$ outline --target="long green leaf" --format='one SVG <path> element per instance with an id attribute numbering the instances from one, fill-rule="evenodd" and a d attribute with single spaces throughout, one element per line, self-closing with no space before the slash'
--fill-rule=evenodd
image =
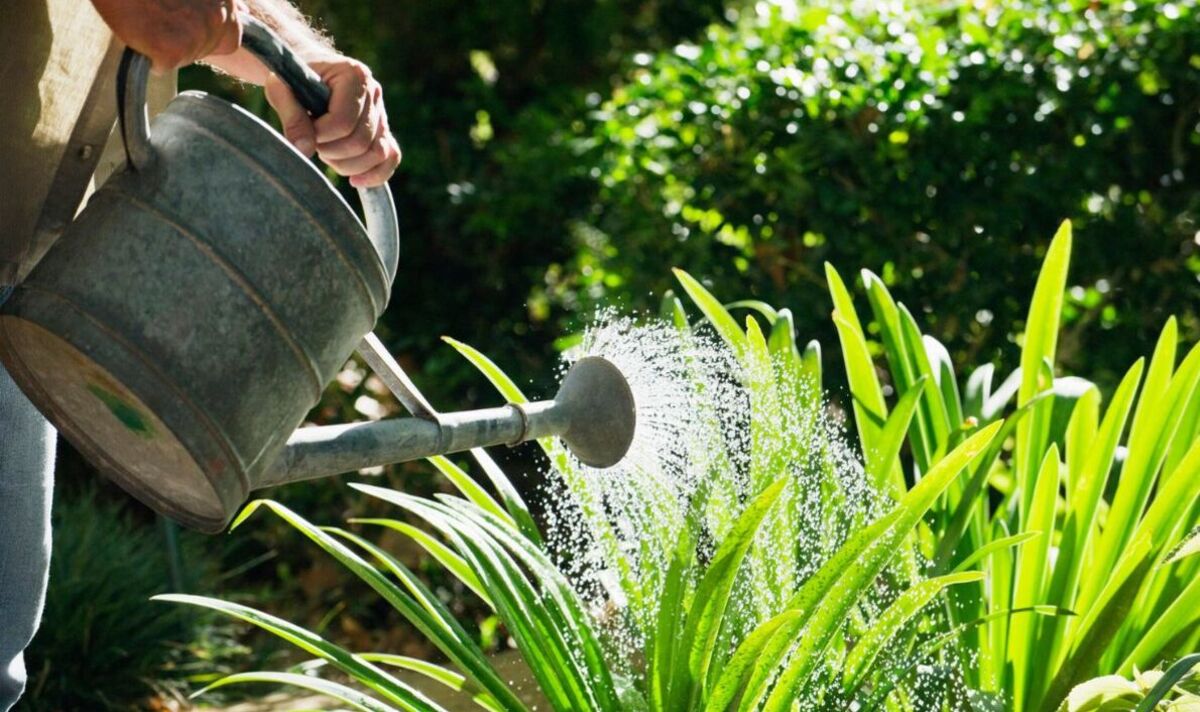
<path id="1" fill-rule="evenodd" d="M 1164 406 L 1174 365 L 1178 338 L 1176 321 L 1172 317 L 1167 323 L 1157 343 L 1134 414 L 1127 445 L 1128 453 L 1117 481 L 1117 489 L 1107 516 L 1104 529 L 1097 543 L 1091 564 L 1098 570 L 1111 570 L 1131 536 L 1145 499 L 1152 487 L 1158 465 L 1155 461 L 1156 446 L 1163 434 L 1163 420 L 1167 410 Z M 1099 592 L 1102 581 L 1086 580 L 1080 588 L 1080 606 L 1090 605 Z"/>
<path id="2" fill-rule="evenodd" d="M 529 400 L 514 381 L 488 357 L 473 347 L 448 336 L 442 336 L 443 341 L 448 344 L 461 354 L 485 376 L 510 403 L 525 403 Z"/>
<path id="3" fill-rule="evenodd" d="M 1119 666 L 1118 671 L 1122 674 L 1131 674 L 1135 668 L 1143 669 L 1157 662 L 1171 642 L 1183 632 L 1195 629 L 1200 622 L 1200 577 L 1192 580 L 1157 619 L 1149 626 L 1139 630 L 1140 635 L 1134 648 Z"/>
<path id="4" fill-rule="evenodd" d="M 202 596 L 178 594 L 163 594 L 152 598 L 152 600 L 185 604 L 209 609 L 252 624 L 333 665 L 400 708 L 417 712 L 439 708 L 420 692 L 360 657 L 326 641 L 316 634 L 282 619 L 243 605 Z"/>
<path id="5" fill-rule="evenodd" d="M 1142 375 L 1145 360 L 1139 359 L 1127 372 L 1116 390 L 1094 437 L 1085 443 L 1075 441 L 1080 437 L 1078 428 L 1068 433 L 1071 438 L 1069 455 L 1077 459 L 1082 455 L 1083 461 L 1072 478 L 1072 488 L 1066 499 L 1068 507 L 1055 566 L 1055 579 L 1052 583 L 1051 599 L 1060 605 L 1075 607 L 1081 604 L 1077 599 L 1085 564 L 1094 548 L 1099 529 L 1096 513 L 1109 477 L 1120 438 L 1124 431 Z M 1053 660 L 1060 661 L 1065 652 L 1065 634 L 1073 623 L 1056 618 L 1051 625 L 1055 631 L 1051 651 Z"/>
<path id="6" fill-rule="evenodd" d="M 747 347 L 746 337 L 739 325 L 726 309 L 699 281 L 683 270 L 676 268 L 673 272 L 686 293 L 709 320 L 717 332 L 739 358 L 744 357 Z"/>
<path id="7" fill-rule="evenodd" d="M 444 456 L 437 455 L 426 459 L 432 464 L 447 478 L 464 497 L 516 527 L 516 521 L 467 473 Z"/>
<path id="8" fill-rule="evenodd" d="M 1026 321 L 1020 363 L 1022 378 L 1018 396 L 1018 405 L 1022 405 L 1042 390 L 1041 375 L 1044 363 L 1054 366 L 1058 334 L 1072 243 L 1072 230 L 1070 221 L 1063 221 L 1049 246 L 1037 281 Z M 1021 498 L 1019 511 L 1022 517 L 1027 516 L 1033 497 L 1033 480 L 1044 455 L 1048 434 L 1051 403 L 1045 403 L 1018 427 L 1015 456 L 1017 488 Z"/>
<path id="9" fill-rule="evenodd" d="M 492 712 L 503 712 L 503 710 L 490 695 L 473 689 L 466 677 L 456 672 L 427 661 L 407 656 L 384 653 L 363 653 L 359 656 L 370 662 L 387 665 L 419 674 L 457 692 L 465 692 L 472 695 L 472 702 Z"/>
<path id="10" fill-rule="evenodd" d="M 407 523 L 391 519 L 349 519 L 349 523 L 381 526 L 402 534 L 410 538 L 420 546 L 448 571 L 480 597 L 489 608 L 494 608 L 480 581 L 464 560 L 448 547 L 426 532 Z"/>
<path id="11" fill-rule="evenodd" d="M 883 709 L 883 702 L 897 686 L 900 682 L 915 673 L 919 667 L 933 655 L 959 639 L 966 631 L 1000 621 L 1005 621 L 1017 615 L 1034 614 L 1044 616 L 1070 616 L 1074 614 L 1052 606 L 1035 606 L 1030 608 L 1000 610 L 961 624 L 946 632 L 924 643 L 908 656 L 908 662 L 904 669 L 895 674 L 884 676 L 872 691 L 871 701 L 859 708 L 869 710 Z"/>
<path id="12" fill-rule="evenodd" d="M 839 338 L 861 447 L 864 452 L 876 452 L 880 450 L 881 434 L 888 416 L 888 410 L 867 344 L 866 338 L 849 294 L 841 277 L 833 266 L 826 262 L 825 269 L 828 286 L 834 306 L 833 319 Z M 898 488 L 904 490 L 903 472 L 897 469 L 886 473 L 870 472 L 871 476 L 878 478 L 883 477 L 894 484 L 887 489 Z"/>
<path id="13" fill-rule="evenodd" d="M 262 505 L 267 507 L 336 559 L 341 564 L 365 582 L 409 621 L 465 673 L 509 710 L 525 710 L 524 706 L 493 669 L 474 640 L 457 621 L 453 615 L 418 578 L 401 565 L 396 572 L 403 575 L 404 586 L 420 595 L 420 601 L 401 589 L 382 573 L 340 542 L 283 505 L 269 500 L 256 500 L 247 505 L 231 526 L 237 527 Z"/>
<path id="14" fill-rule="evenodd" d="M 903 513 L 899 505 L 850 536 L 843 544 L 801 587 L 788 603 L 782 615 L 795 613 L 794 617 L 779 628 L 765 646 L 749 680 L 738 708 L 740 712 L 757 711 L 769 690 L 768 685 L 776 670 L 783 665 L 799 634 L 821 602 L 833 595 L 841 595 L 836 590 L 845 571 L 856 564 L 868 549 L 893 528 Z"/>
<path id="15" fill-rule="evenodd" d="M 1182 543 L 1171 551 L 1167 559 L 1167 563 L 1174 563 L 1186 557 L 1200 553 L 1200 527 L 1192 530 Z"/>
<path id="16" fill-rule="evenodd" d="M 755 666 L 761 663 L 762 654 L 768 643 L 779 629 L 795 622 L 803 615 L 800 611 L 788 610 L 762 623 L 756 628 L 742 641 L 729 661 L 722 669 L 717 682 L 713 687 L 709 695 L 704 708 L 705 712 L 723 712 L 728 709 L 740 692 L 745 689 Z"/>
<path id="17" fill-rule="evenodd" d="M 1147 537 L 1139 537 L 1130 546 L 1126 564 L 1105 578 L 1106 583 L 1099 596 L 1073 630 L 1075 635 L 1068 654 L 1056 669 L 1047 671 L 1052 676 L 1046 694 L 1042 695 L 1039 703 L 1029 708 L 1052 712 L 1073 687 L 1093 675 L 1098 662 L 1132 607 L 1137 592 L 1145 575 L 1153 567 L 1153 559 L 1148 556 L 1153 544 Z"/>
<path id="18" fill-rule="evenodd" d="M 397 712 L 397 709 L 341 684 L 302 674 L 275 672 L 250 672 L 229 675 L 207 686 L 197 694 L 202 694 L 212 690 L 234 684 L 257 683 L 267 683 L 287 685 L 309 690 L 341 701 L 362 712 Z M 443 709 L 434 705 L 417 708 L 422 711 Z"/>
<path id="19" fill-rule="evenodd" d="M 1008 638 L 1009 653 L 1008 658 L 1013 674 L 1013 704 L 1016 709 L 1025 709 L 1031 688 L 1035 690 L 1039 687 L 1039 669 L 1045 670 L 1045 661 L 1030 655 L 1030 651 L 1040 648 L 1035 643 L 1035 625 L 1031 619 L 1023 617 L 1012 621 Z M 1013 606 L 1018 608 L 1047 603 L 1044 599 L 1049 563 L 1051 537 L 1047 535 L 1022 548 L 1019 554 L 1014 585 Z M 1060 478 L 1059 450 L 1056 444 L 1051 444 L 1033 484 L 1034 492 L 1028 519 L 1023 525 L 1029 531 L 1050 532 L 1054 529 Z"/>
<path id="20" fill-rule="evenodd" d="M 439 504 L 383 488 L 358 484 L 356 489 L 402 507 L 431 523 L 450 539 L 460 555 L 466 559 L 480 579 L 546 695 L 556 709 L 606 708 L 617 700 L 612 681 L 597 642 L 590 631 L 590 622 L 576 595 L 552 564 L 534 544 L 487 511 L 459 498 L 446 498 Z M 530 571 L 541 586 L 540 591 L 526 578 L 525 571 Z M 510 554 L 520 556 L 519 565 Z"/>
<path id="21" fill-rule="evenodd" d="M 1026 531 L 1014 535 L 993 540 L 973 552 L 953 569 L 952 574 L 966 570 L 976 563 L 985 559 L 990 555 L 998 551 L 1018 546 L 1034 538 L 1044 536 L 1044 532 L 1036 531 Z"/>
<path id="22" fill-rule="evenodd" d="M 982 572 L 964 572 L 939 577 L 920 582 L 906 591 L 882 613 L 865 635 L 858 640 L 843 664 L 842 684 L 847 694 L 851 694 L 866 682 L 871 668 L 886 644 L 936 596 L 947 587 L 959 584 L 980 581 L 983 577 Z"/>
<path id="23" fill-rule="evenodd" d="M 687 707 L 691 708 L 699 702 L 706 686 L 716 640 L 735 580 L 760 525 L 788 484 L 790 478 L 784 477 L 770 485 L 747 506 L 717 550 L 697 588 L 682 641 L 683 649 L 687 651 L 686 672 L 689 683 L 686 697 L 681 696 L 675 699 L 688 700 Z"/>
<path id="24" fill-rule="evenodd" d="M 541 544 L 542 540 L 541 534 L 525 502 L 509 479 L 488 453 L 482 448 L 473 448 L 470 453 L 487 476 L 495 489 L 499 493 L 507 511 L 527 538 L 536 543 Z"/>
<path id="25" fill-rule="evenodd" d="M 993 440 L 988 450 L 976 463 L 971 476 L 961 494 L 961 498 L 949 519 L 949 522 L 941 533 L 934 559 L 936 571 L 945 572 L 969 524 L 973 511 L 986 506 L 985 487 L 994 464 L 1001 454 L 1004 444 L 1015 430 L 1018 423 L 1030 413 L 1037 403 L 1051 395 L 1050 391 L 1045 391 L 1016 410 L 1003 423 L 1001 430 Z"/>
<path id="26" fill-rule="evenodd" d="M 926 380 L 923 376 L 906 392 L 900 398 L 880 434 L 875 449 L 864 453 L 866 464 L 865 470 L 869 478 L 877 489 L 889 492 L 896 500 L 902 496 L 906 488 L 902 476 L 897 483 L 896 478 L 888 479 L 889 473 L 900 473 L 899 454 L 912 419 L 924 390 Z"/>

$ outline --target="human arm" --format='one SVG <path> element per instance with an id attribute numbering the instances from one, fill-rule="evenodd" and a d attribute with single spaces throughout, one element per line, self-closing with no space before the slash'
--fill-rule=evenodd
<path id="1" fill-rule="evenodd" d="M 301 106 L 284 83 L 243 48 L 232 54 L 208 56 L 204 61 L 242 80 L 263 85 L 267 99 L 279 116 L 285 135 L 305 156 L 316 154 L 339 174 L 349 177 L 352 185 L 362 187 L 382 184 L 391 176 L 401 160 L 400 148 L 389 130 L 381 87 L 364 63 L 337 53 L 327 38 L 313 28 L 293 5 L 285 0 L 243 0 L 249 12 L 281 36 L 287 45 L 313 68 L 331 90 L 330 111 L 314 121 Z"/>
<path id="2" fill-rule="evenodd" d="M 358 188 L 384 184 L 401 161 L 400 149 L 389 129 L 380 86 L 363 63 L 340 54 L 287 0 L 92 0 L 103 18 L 124 43 L 150 57 L 158 71 L 170 70 L 195 61 L 205 62 L 241 80 L 263 85 L 269 102 L 279 116 L 286 136 L 305 156 L 315 154 Z M 237 11 L 246 11 L 277 32 L 321 77 L 331 90 L 329 112 L 315 120 L 301 107 L 284 83 L 240 45 L 241 29 Z"/>

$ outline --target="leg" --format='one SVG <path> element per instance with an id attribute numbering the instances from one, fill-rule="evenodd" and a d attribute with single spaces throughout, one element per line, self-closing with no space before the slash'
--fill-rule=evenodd
<path id="1" fill-rule="evenodd" d="M 56 433 L 49 424 L 21 393 L 4 369 L 0 366 L 0 712 L 8 711 L 24 689 L 26 674 L 22 653 L 36 630 L 41 613 L 46 589 L 50 551 L 50 512 Z"/>

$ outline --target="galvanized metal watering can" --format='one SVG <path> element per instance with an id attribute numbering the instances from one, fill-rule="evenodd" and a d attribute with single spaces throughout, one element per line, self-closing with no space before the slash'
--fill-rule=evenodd
<path id="1" fill-rule="evenodd" d="M 151 128 L 144 105 L 149 61 L 128 51 L 117 82 L 128 165 L 101 187 L 62 237 L 0 311 L 0 359 L 28 396 L 78 450 L 132 494 L 158 511 L 199 530 L 219 532 L 256 488 L 477 447 L 559 435 L 586 464 L 605 468 L 622 459 L 633 437 L 635 410 L 632 394 L 621 372 L 604 359 L 586 358 L 573 365 L 554 400 L 460 413 L 436 413 L 370 331 L 387 303 L 399 260 L 394 203 L 387 186 L 359 191 L 366 227 L 318 169 L 264 122 L 240 108 L 203 93 L 187 92 L 175 98 Z M 356 349 L 415 417 L 366 423 L 296 429 L 328 383 Z M 286 81 L 314 117 L 326 111 L 329 90 L 266 27 L 244 15 L 244 44 Z"/>

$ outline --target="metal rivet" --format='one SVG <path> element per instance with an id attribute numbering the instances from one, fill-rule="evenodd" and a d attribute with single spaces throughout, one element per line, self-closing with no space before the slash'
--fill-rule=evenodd
<path id="1" fill-rule="evenodd" d="M 80 160 L 87 160 L 91 158 L 94 152 L 94 146 L 90 144 L 86 144 L 81 146 L 78 152 L 78 156 Z"/>

